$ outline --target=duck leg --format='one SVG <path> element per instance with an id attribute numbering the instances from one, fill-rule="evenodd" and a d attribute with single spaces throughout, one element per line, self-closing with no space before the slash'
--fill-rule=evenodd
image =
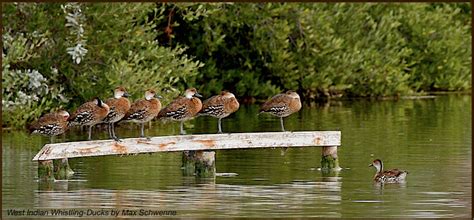
<path id="1" fill-rule="evenodd" d="M 184 130 L 184 121 L 181 121 L 180 124 L 180 135 L 185 135 L 186 133 Z"/>
<path id="2" fill-rule="evenodd" d="M 140 137 L 143 137 L 141 138 L 145 137 L 144 134 L 144 123 L 141 123 L 141 133 Z"/>
<path id="3" fill-rule="evenodd" d="M 222 132 L 221 123 L 221 119 L 223 118 L 219 118 L 218 121 L 218 132 L 216 133 L 220 134 L 224 133 Z"/>
<path id="4" fill-rule="evenodd" d="M 151 140 L 150 137 L 145 137 L 144 132 L 144 123 L 145 125 L 144 121 L 142 124 L 141 122 L 141 133 L 140 137 L 142 138 L 146 138 L 149 142 Z"/>
<path id="5" fill-rule="evenodd" d="M 116 141 L 118 142 L 122 142 L 121 141 L 115 134 L 115 130 L 114 123 L 111 123 L 112 138 Z"/>
<path id="6" fill-rule="evenodd" d="M 113 136 L 111 132 L 111 123 L 108 123 L 108 127 L 106 128 L 108 128 L 109 138 L 113 138 Z"/>
<path id="7" fill-rule="evenodd" d="M 281 150 L 281 156 L 284 156 L 286 153 L 288 149 L 287 147 L 283 147 Z M 283 118 L 284 117 L 280 117 L 281 127 L 282 131 L 285 132 L 286 130 L 284 129 Z"/>
<path id="8" fill-rule="evenodd" d="M 110 123 L 110 128 L 111 136 L 114 140 L 116 138 L 114 130 L 114 123 Z"/>
<path id="9" fill-rule="evenodd" d="M 53 144 L 54 142 L 53 136 L 50 136 L 50 144 Z"/>
<path id="10" fill-rule="evenodd" d="M 285 132 L 284 124 L 283 121 L 283 117 L 280 117 L 281 127 L 282 131 Z"/>
<path id="11" fill-rule="evenodd" d="M 91 138 L 92 126 L 93 125 L 90 125 L 88 131 L 88 139 L 90 142 Z"/>

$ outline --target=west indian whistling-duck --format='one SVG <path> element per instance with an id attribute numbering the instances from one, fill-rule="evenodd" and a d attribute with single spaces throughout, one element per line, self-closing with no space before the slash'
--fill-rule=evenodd
<path id="1" fill-rule="evenodd" d="M 281 126 L 282 131 L 285 131 L 283 120 L 283 118 L 288 116 L 300 110 L 302 106 L 299 95 L 295 92 L 290 90 L 290 91 L 273 96 L 270 100 L 266 102 L 261 106 L 260 113 L 269 113 L 280 118 Z"/>
<path id="2" fill-rule="evenodd" d="M 373 178 L 374 182 L 385 183 L 397 183 L 405 181 L 405 179 L 408 173 L 407 171 L 403 171 L 398 169 L 393 169 L 384 171 L 383 168 L 383 163 L 380 159 L 376 159 L 368 166 L 372 166 L 376 168 L 376 173 Z"/>
<path id="3" fill-rule="evenodd" d="M 66 110 L 61 110 L 56 112 L 46 114 L 41 117 L 36 121 L 32 123 L 28 126 L 28 130 L 33 134 L 38 134 L 50 137 L 50 143 L 53 143 L 53 137 L 64 133 L 68 128 L 68 119 L 70 115 Z"/>
<path id="4" fill-rule="evenodd" d="M 88 136 L 88 140 L 91 140 L 91 136 L 92 126 L 97 124 L 102 123 L 102 121 L 107 115 L 110 109 L 108 105 L 104 103 L 97 97 L 90 101 L 85 103 L 78 107 L 68 120 L 70 126 L 82 125 L 89 126 Z"/>
<path id="5" fill-rule="evenodd" d="M 202 108 L 202 103 L 200 99 L 195 97 L 202 97 L 195 88 L 190 88 L 185 91 L 185 97 L 179 97 L 174 100 L 163 109 L 159 112 L 158 118 L 164 119 L 168 119 L 176 121 L 180 121 L 180 135 L 186 134 L 185 133 L 183 126 L 184 121 L 192 119 Z"/>
<path id="6" fill-rule="evenodd" d="M 213 96 L 203 102 L 203 106 L 198 115 L 205 115 L 214 117 L 218 119 L 218 133 L 222 133 L 221 122 L 222 118 L 228 117 L 231 114 L 235 112 L 239 109 L 239 103 L 233 94 L 227 91 L 222 91 L 220 95 Z"/>
<path id="7" fill-rule="evenodd" d="M 129 97 L 129 95 L 125 89 L 125 88 L 121 87 L 117 87 L 114 91 L 114 97 L 106 100 L 106 103 L 110 108 L 108 115 L 104 118 L 103 122 L 108 124 L 109 137 L 112 138 L 117 141 L 120 141 L 116 135 L 115 134 L 114 128 L 114 124 L 123 118 L 131 107 L 131 103 L 127 97 Z"/>
<path id="8" fill-rule="evenodd" d="M 161 102 L 156 97 L 155 99 L 156 93 L 153 89 L 148 89 L 145 93 L 145 99 L 141 99 L 134 102 L 131 106 L 129 110 L 123 119 L 126 121 L 130 121 L 141 124 L 141 130 L 140 137 L 145 137 L 144 132 L 144 124 L 150 121 L 157 116 L 160 111 L 161 107 Z"/>

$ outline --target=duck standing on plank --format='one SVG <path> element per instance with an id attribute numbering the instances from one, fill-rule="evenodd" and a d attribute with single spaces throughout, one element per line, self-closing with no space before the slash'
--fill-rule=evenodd
<path id="1" fill-rule="evenodd" d="M 127 97 L 129 97 L 129 95 L 125 89 L 125 88 L 121 87 L 117 87 L 114 91 L 114 97 L 106 100 L 106 103 L 110 108 L 108 115 L 104 118 L 103 122 L 108 124 L 109 137 L 112 138 L 117 141 L 121 140 L 115 135 L 114 124 L 122 119 L 126 114 L 130 108 L 131 104 Z"/>
<path id="2" fill-rule="evenodd" d="M 281 126 L 281 131 L 285 131 L 283 120 L 283 118 L 288 116 L 300 110 L 302 106 L 300 99 L 300 97 L 296 92 L 289 90 L 289 91 L 274 96 L 268 101 L 263 104 L 260 109 L 260 113 L 269 113 L 280 118 Z"/>
<path id="3" fill-rule="evenodd" d="M 46 114 L 39 118 L 39 119 L 28 126 L 28 130 L 33 134 L 38 134 L 50 137 L 50 143 L 53 143 L 53 137 L 64 133 L 68 128 L 68 119 L 70 115 L 66 110 L 61 110 L 56 112 Z"/>
<path id="4" fill-rule="evenodd" d="M 161 107 L 161 103 L 158 98 L 155 98 L 156 92 L 152 89 L 148 89 L 145 93 L 145 99 L 141 99 L 134 102 L 123 119 L 125 121 L 130 121 L 141 124 L 141 130 L 140 137 L 145 137 L 144 132 L 144 124 L 150 121 L 157 116 L 160 111 Z"/>
<path id="5" fill-rule="evenodd" d="M 92 125 L 93 126 L 97 124 L 102 123 L 103 120 L 107 115 L 110 109 L 108 105 L 102 102 L 102 100 L 96 97 L 91 101 L 87 102 L 78 107 L 68 120 L 70 126 L 82 125 L 89 126 L 88 135 L 88 140 L 91 140 Z"/>
<path id="6" fill-rule="evenodd" d="M 233 94 L 227 91 L 222 91 L 220 95 L 213 96 L 203 102 L 203 106 L 201 112 L 200 110 L 199 115 L 205 115 L 214 117 L 218 119 L 218 133 L 222 133 L 221 120 L 226 117 L 235 112 L 239 109 L 239 103 Z"/>
<path id="7" fill-rule="evenodd" d="M 185 91 L 185 97 L 179 97 L 174 100 L 159 112 L 158 118 L 163 119 L 169 119 L 175 121 L 180 121 L 180 134 L 184 136 L 185 132 L 183 126 L 184 121 L 189 120 L 196 116 L 198 112 L 202 110 L 202 104 L 201 100 L 196 97 L 202 97 L 195 88 L 190 88 Z"/>

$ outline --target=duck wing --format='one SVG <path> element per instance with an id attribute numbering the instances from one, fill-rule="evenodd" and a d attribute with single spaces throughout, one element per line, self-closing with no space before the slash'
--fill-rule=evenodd
<path id="1" fill-rule="evenodd" d="M 149 102 L 146 100 L 142 99 L 133 103 L 130 108 L 126 114 L 124 118 L 124 120 L 142 120 L 144 117 L 145 119 L 145 114 L 150 108 Z"/>
<path id="2" fill-rule="evenodd" d="M 179 97 L 173 101 L 160 111 L 158 115 L 158 118 L 169 118 L 176 119 L 178 120 L 184 118 L 188 111 L 187 105 L 190 100 L 184 97 Z"/>
<path id="3" fill-rule="evenodd" d="M 391 177 L 397 177 L 401 175 L 402 173 L 406 173 L 407 172 L 397 169 L 391 169 L 393 170 L 388 170 L 383 172 L 383 175 Z"/>
<path id="4" fill-rule="evenodd" d="M 261 105 L 260 110 L 260 112 L 282 112 L 287 110 L 288 106 L 288 99 L 285 94 L 278 94 L 273 97 L 268 101 Z"/>

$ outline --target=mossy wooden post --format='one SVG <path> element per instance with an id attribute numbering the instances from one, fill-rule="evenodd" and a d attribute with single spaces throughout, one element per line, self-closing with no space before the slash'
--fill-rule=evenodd
<path id="1" fill-rule="evenodd" d="M 195 156 L 195 151 L 183 151 L 182 156 L 182 163 L 183 175 L 186 176 L 190 176 L 194 175 L 195 171 L 195 161 L 194 154 Z"/>
<path id="2" fill-rule="evenodd" d="M 44 160 L 42 161 L 38 161 L 38 175 L 39 179 L 46 180 L 54 180 L 53 169 L 53 161 L 51 160 Z"/>
<path id="3" fill-rule="evenodd" d="M 215 163 L 215 152 L 213 151 L 196 151 L 195 156 L 196 161 L 195 164 L 195 168 L 196 176 L 201 177 L 214 177 L 215 175 L 216 170 Z"/>
<path id="4" fill-rule="evenodd" d="M 321 168 L 323 170 L 338 170 L 342 169 L 339 167 L 337 152 L 337 146 L 328 146 L 322 148 Z"/>
<path id="5" fill-rule="evenodd" d="M 216 169 L 215 166 L 215 151 L 184 151 L 183 154 L 182 159 L 183 173 L 185 176 L 194 175 L 194 174 L 199 177 L 214 177 Z"/>
<path id="6" fill-rule="evenodd" d="M 67 158 L 63 158 L 61 159 L 53 160 L 54 169 L 54 177 L 57 179 L 67 179 L 73 175 L 74 173 L 72 169 L 70 167 L 68 163 L 68 159 Z"/>

